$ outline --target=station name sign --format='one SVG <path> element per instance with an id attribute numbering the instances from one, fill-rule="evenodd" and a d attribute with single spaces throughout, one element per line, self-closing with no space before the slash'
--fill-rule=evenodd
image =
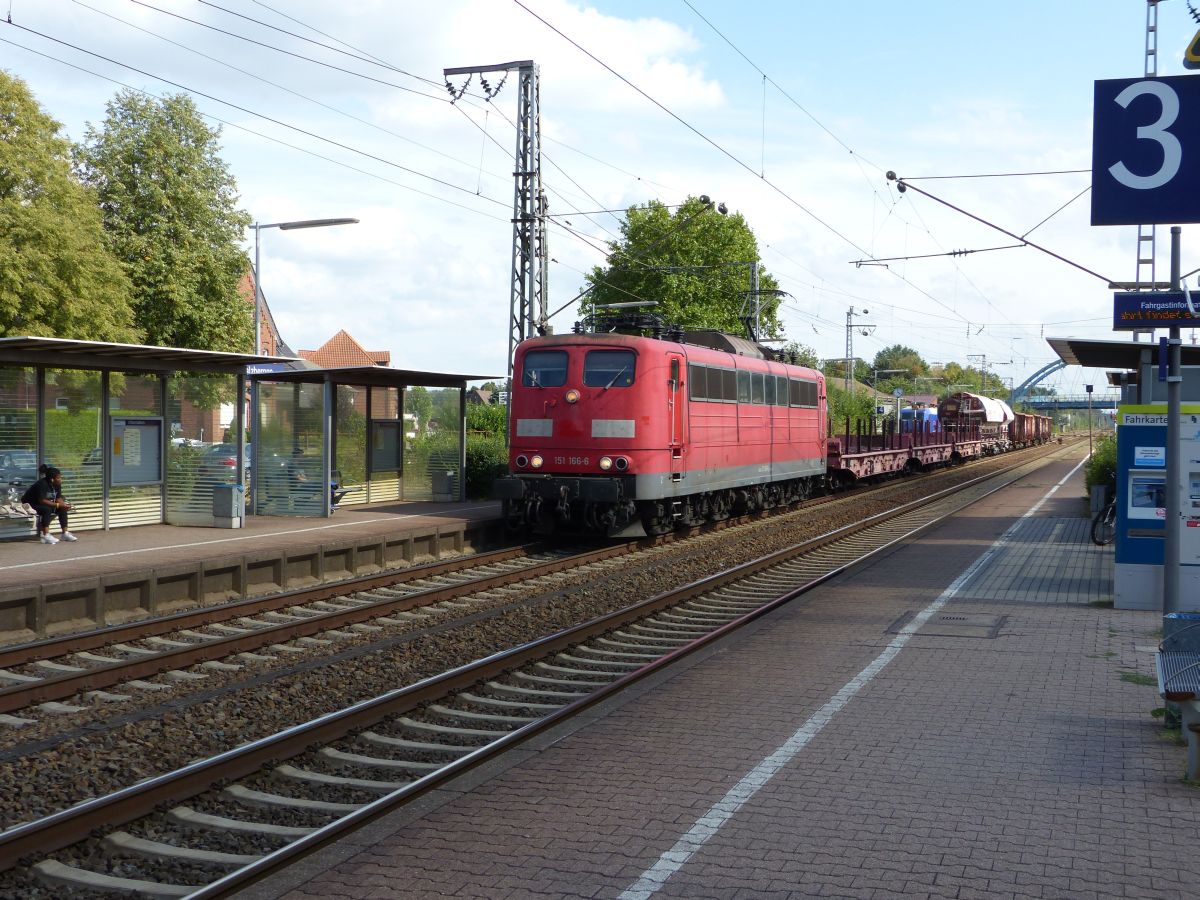
<path id="1" fill-rule="evenodd" d="M 1113 330 L 1142 330 L 1148 328 L 1168 326 L 1200 327 L 1200 315 L 1193 315 L 1189 310 L 1184 295 L 1181 291 L 1166 292 L 1114 292 L 1114 307 Z M 1193 294 L 1193 305 L 1200 304 L 1200 293 Z"/>

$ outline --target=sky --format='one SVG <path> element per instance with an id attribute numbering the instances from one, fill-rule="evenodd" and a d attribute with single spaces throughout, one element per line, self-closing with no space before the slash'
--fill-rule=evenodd
<path id="1" fill-rule="evenodd" d="M 1045 337 L 1113 339 L 1111 282 L 1136 278 L 1136 227 L 1089 225 L 1093 81 L 1144 73 L 1147 7 L 1141 0 L 1056 0 L 863 2 L 670 0 L 445 0 L 435 3 L 394 0 L 1 0 L 0 68 L 25 80 L 44 110 L 77 142 L 105 117 L 105 105 L 122 86 L 161 96 L 186 90 L 221 133 L 221 154 L 239 188 L 239 204 L 258 223 L 337 217 L 359 218 L 359 225 L 260 233 L 261 283 L 284 340 L 295 350 L 313 349 L 344 328 L 369 350 L 389 350 L 395 368 L 503 376 L 509 332 L 516 73 L 487 101 L 477 80 L 452 104 L 441 70 L 530 59 L 539 66 L 544 185 L 549 200 L 549 303 L 556 332 L 570 331 L 585 272 L 602 263 L 626 207 L 655 200 L 671 205 L 703 193 L 744 216 L 759 242 L 763 266 L 787 293 L 780 316 L 788 336 L 826 358 L 845 357 L 847 310 L 854 308 L 853 355 L 867 359 L 894 343 L 916 348 L 928 362 L 979 365 L 1016 384 L 1056 357 Z M 1185 0 L 1163 0 L 1158 15 L 1158 74 L 1183 75 L 1182 56 L 1197 30 Z M 1071 367 L 1044 382 L 1064 393 L 1105 390 L 1103 373 Z M 1169 229 L 1158 227 L 1158 278 L 1168 273 Z M 936 198 L 897 191 L 887 172 L 899 174 Z M 1050 249 L 1069 263 L 1019 243 L 979 219 Z M 1183 272 L 1200 265 L 1183 228 Z"/>

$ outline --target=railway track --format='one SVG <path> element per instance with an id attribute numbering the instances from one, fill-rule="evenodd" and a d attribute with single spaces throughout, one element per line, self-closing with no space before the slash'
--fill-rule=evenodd
<path id="1" fill-rule="evenodd" d="M 667 535 L 579 551 L 530 545 L 292 591 L 0 649 L 0 726 L 18 728 L 35 723 L 35 717 L 61 717 L 103 705 L 138 699 L 155 702 L 161 694 L 217 674 L 299 657 L 351 638 L 409 622 L 429 621 L 431 613 L 453 610 L 465 615 L 495 602 L 489 593 L 520 583 L 602 563 L 637 552 L 763 518 L 761 513 Z M 851 501 L 854 495 L 834 494 L 769 514 L 781 514 Z"/>
<path id="2" fill-rule="evenodd" d="M 1025 461 L 979 478 L 600 617 L 99 798 L 0 834 L 0 869 L 11 867 L 32 853 L 63 852 L 31 863 L 22 874 L 40 884 L 94 891 L 140 892 L 150 896 L 221 897 L 349 830 L 391 810 L 791 600 L 815 586 L 1011 483 L 1036 462 Z M 95 829 L 104 829 L 104 837 L 89 837 Z"/>

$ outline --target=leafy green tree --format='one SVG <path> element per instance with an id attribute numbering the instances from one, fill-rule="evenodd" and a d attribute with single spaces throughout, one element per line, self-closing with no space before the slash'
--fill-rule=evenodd
<path id="1" fill-rule="evenodd" d="M 928 370 L 927 364 L 916 350 L 900 344 L 896 344 L 879 351 L 875 356 L 871 366 L 873 370 L 902 370 L 904 374 L 903 381 L 907 384 L 912 382 L 919 376 L 927 374 Z"/>
<path id="2" fill-rule="evenodd" d="M 426 430 L 433 413 L 433 402 L 428 389 L 420 386 L 406 388 L 404 401 L 405 407 L 405 412 L 414 415 L 416 422 L 416 430 L 418 435 L 423 434 Z"/>
<path id="3" fill-rule="evenodd" d="M 251 217 L 237 208 L 236 183 L 218 154 L 219 129 L 208 128 L 188 96 L 176 95 L 159 100 L 125 89 L 108 103 L 102 128 L 89 127 L 76 159 L 79 174 L 98 191 L 108 245 L 120 261 L 132 283 L 136 320 L 148 343 L 186 348 L 245 352 L 253 349 L 253 309 L 237 288 L 249 264 L 239 244 Z"/>
<path id="4" fill-rule="evenodd" d="M 606 267 L 595 267 L 587 277 L 591 291 L 580 304 L 585 316 L 601 305 L 645 300 L 658 303 L 650 312 L 667 322 L 691 329 L 716 329 L 735 334 L 746 334 L 742 318 L 753 306 L 750 290 L 749 265 L 760 260 L 756 237 L 740 214 L 721 215 L 700 198 L 689 197 L 674 213 L 658 200 L 627 209 L 620 240 L 610 242 Z M 760 339 L 779 338 L 781 328 L 778 318 L 779 297 L 772 294 L 779 284 L 759 266 Z"/>
<path id="5" fill-rule="evenodd" d="M 792 341 L 785 345 L 782 352 L 789 361 L 794 357 L 797 365 L 805 366 L 811 368 L 819 368 L 820 360 L 815 349 L 807 345 Z"/>
<path id="6" fill-rule="evenodd" d="M 502 406 L 490 404 L 475 404 L 469 403 L 466 408 L 466 427 L 469 432 L 474 432 L 492 434 L 504 436 L 506 423 L 506 409 Z"/>
<path id="7" fill-rule="evenodd" d="M 130 284 L 105 244 L 95 193 L 72 176 L 69 141 L 59 135 L 61 125 L 43 112 L 24 82 L 0 70 L 0 336 L 23 335 L 128 342 L 140 340 L 129 302 Z"/>

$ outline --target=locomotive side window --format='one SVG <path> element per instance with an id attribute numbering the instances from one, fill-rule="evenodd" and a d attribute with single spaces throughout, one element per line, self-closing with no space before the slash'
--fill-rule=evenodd
<path id="1" fill-rule="evenodd" d="M 738 370 L 736 374 L 737 376 L 737 402 L 747 404 L 751 402 L 751 373 L 743 370 Z"/>
<path id="2" fill-rule="evenodd" d="M 776 376 L 776 405 L 787 407 L 789 404 L 789 394 L 788 379 L 784 376 Z"/>
<path id="3" fill-rule="evenodd" d="M 765 392 L 764 383 L 764 377 L 762 373 L 751 373 L 752 385 L 752 390 L 751 403 L 760 405 L 764 403 L 764 396 Z"/>
<path id="4" fill-rule="evenodd" d="M 721 369 L 721 385 L 722 383 L 721 397 L 724 401 L 731 402 L 736 402 L 738 397 L 737 378 L 737 372 L 730 369 Z"/>
<path id="5" fill-rule="evenodd" d="M 708 398 L 707 389 L 707 375 L 708 369 L 703 366 L 695 364 L 689 364 L 688 368 L 690 385 L 689 388 L 689 398 L 692 400 L 704 400 Z"/>
<path id="6" fill-rule="evenodd" d="M 613 388 L 631 386 L 634 380 L 636 355 L 631 350 L 592 350 L 587 352 L 584 363 L 583 384 L 589 387 Z"/>
<path id="7" fill-rule="evenodd" d="M 532 350 L 523 357 L 522 385 L 529 387 L 555 387 L 564 385 L 567 377 L 567 352 L 560 350 Z"/>
<path id="8" fill-rule="evenodd" d="M 794 380 L 789 380 L 790 396 L 790 405 L 794 407 L 801 406 L 801 382 Z"/>
<path id="9" fill-rule="evenodd" d="M 817 407 L 817 383 L 800 380 L 792 380 L 790 384 L 791 402 L 793 406 L 808 407 Z"/>
<path id="10" fill-rule="evenodd" d="M 776 384 L 774 376 L 765 375 L 765 391 L 764 404 L 771 406 L 776 405 Z"/>

